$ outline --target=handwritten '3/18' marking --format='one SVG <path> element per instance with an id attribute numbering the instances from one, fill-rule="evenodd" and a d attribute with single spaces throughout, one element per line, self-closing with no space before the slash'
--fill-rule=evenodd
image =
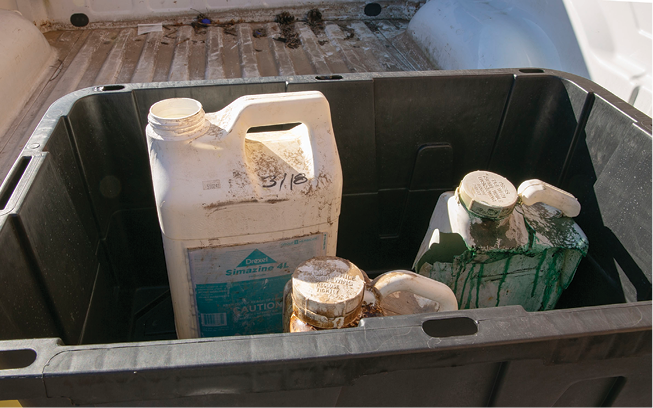
<path id="1" fill-rule="evenodd" d="M 278 185 L 280 191 L 282 188 L 286 181 L 288 174 L 284 172 L 283 176 L 276 174 L 278 175 L 265 176 L 261 177 L 263 183 L 262 186 L 264 188 L 272 188 Z M 288 184 L 290 186 L 290 190 L 292 190 L 294 185 L 298 185 L 306 183 L 308 180 L 303 172 L 298 174 L 291 174 Z"/>

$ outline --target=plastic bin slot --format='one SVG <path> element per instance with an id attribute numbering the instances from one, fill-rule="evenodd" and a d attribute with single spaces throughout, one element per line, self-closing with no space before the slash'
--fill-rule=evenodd
<path id="1" fill-rule="evenodd" d="M 478 326 L 476 321 L 467 317 L 454 317 L 456 318 L 433 319 L 424 321 L 422 324 L 422 329 L 428 336 L 441 338 L 446 337 L 474 335 L 478 332 Z"/>
<path id="2" fill-rule="evenodd" d="M 316 76 L 315 79 L 320 80 L 339 80 L 344 78 L 340 75 L 318 75 L 320 76 Z"/>
<path id="3" fill-rule="evenodd" d="M 123 85 L 106 85 L 102 86 L 99 86 L 94 88 L 95 91 L 103 92 L 110 91 L 115 91 L 122 90 L 126 87 Z"/>
<path id="4" fill-rule="evenodd" d="M 37 355 L 36 351 L 29 349 L 22 349 L 16 350 L 0 351 L 0 370 L 17 369 L 24 368 L 29 366 L 35 362 Z"/>
<path id="5" fill-rule="evenodd" d="M 24 174 L 31 160 L 31 156 L 24 156 L 20 158 L 15 166 L 13 171 L 1 188 L 0 191 L 0 210 L 4 210 L 11 197 L 23 174 Z"/>

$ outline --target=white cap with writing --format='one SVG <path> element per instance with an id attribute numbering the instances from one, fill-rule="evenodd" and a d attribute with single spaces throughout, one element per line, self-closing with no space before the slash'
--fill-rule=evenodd
<path id="1" fill-rule="evenodd" d="M 364 296 L 366 280 L 364 273 L 350 261 L 336 257 L 317 257 L 300 264 L 294 272 L 292 278 L 292 291 L 293 311 L 301 320 L 316 327 L 326 329 L 345 327 L 359 317 Z"/>
<path id="2" fill-rule="evenodd" d="M 462 202 L 468 210 L 482 218 L 501 219 L 510 215 L 518 201 L 519 196 L 515 187 L 509 180 L 497 174 L 487 171 L 474 171 L 466 175 L 461 182 L 457 190 L 457 194 Z"/>

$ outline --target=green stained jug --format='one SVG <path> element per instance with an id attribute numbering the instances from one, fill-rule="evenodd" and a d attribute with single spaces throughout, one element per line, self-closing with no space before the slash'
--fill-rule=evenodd
<path id="1" fill-rule="evenodd" d="M 430 221 L 428 230 L 413 265 L 418 273 L 446 284 L 454 291 L 460 309 L 513 305 L 522 305 L 526 311 L 550 310 L 554 307 L 563 290 L 568 287 L 580 262 L 588 251 L 588 239 L 572 218 L 580 214 L 580 204 L 571 194 L 539 180 L 527 180 L 517 190 L 505 177 L 486 171 L 476 171 L 466 175 L 456 190 L 444 193 L 439 198 Z"/>

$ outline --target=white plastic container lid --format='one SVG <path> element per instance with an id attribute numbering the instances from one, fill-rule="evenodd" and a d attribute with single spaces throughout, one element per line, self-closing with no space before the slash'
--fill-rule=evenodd
<path id="1" fill-rule="evenodd" d="M 494 219 L 501 219 L 507 217 L 513 210 L 518 200 L 517 190 L 511 182 L 505 178 L 497 174 L 486 171 L 474 171 L 466 175 L 461 182 L 457 192 L 460 199 L 467 209 L 480 217 Z"/>
<path id="2" fill-rule="evenodd" d="M 325 329 L 334 328 L 341 328 L 351 323 L 359 316 L 364 296 L 366 279 L 364 273 L 352 263 L 344 259 L 336 257 L 315 257 L 298 266 L 292 277 L 292 288 L 293 310 L 300 319 L 316 327 Z"/>

